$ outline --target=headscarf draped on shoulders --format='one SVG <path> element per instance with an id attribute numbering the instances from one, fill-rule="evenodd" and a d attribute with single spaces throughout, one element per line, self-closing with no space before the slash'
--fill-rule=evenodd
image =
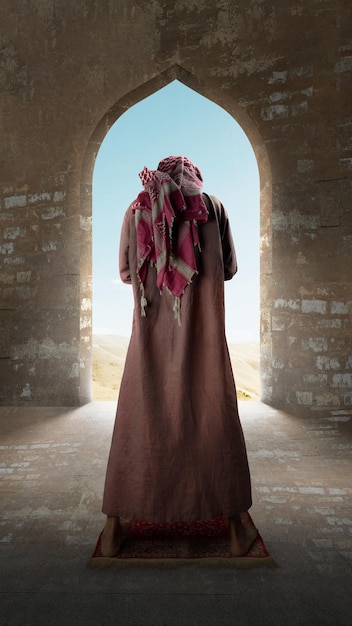
<path id="1" fill-rule="evenodd" d="M 194 248 L 199 244 L 198 225 L 206 222 L 208 218 L 208 211 L 202 196 L 202 176 L 200 171 L 186 156 L 171 156 L 161 160 L 156 171 L 145 168 L 139 173 L 144 189 L 131 206 L 134 213 L 137 239 L 137 273 L 141 290 L 141 313 L 145 317 L 147 302 L 144 292 L 144 288 L 149 262 L 156 267 L 157 276 L 156 281 L 160 292 L 165 288 L 175 297 L 174 310 L 175 316 L 180 325 L 180 299 L 186 288 L 197 272 L 196 256 Z"/>

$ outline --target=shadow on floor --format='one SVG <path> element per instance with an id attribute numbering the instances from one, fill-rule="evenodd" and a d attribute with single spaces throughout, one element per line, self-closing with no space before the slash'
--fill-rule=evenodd
<path id="1" fill-rule="evenodd" d="M 98 402 L 75 409 L 31 408 L 1 408 L 0 483 L 1 496 L 0 585 L 2 623 L 7 626 L 75 625 L 168 626 L 223 625 L 270 626 L 347 626 L 352 623 L 352 553 L 351 474 L 352 420 L 349 412 L 337 411 L 291 415 L 256 402 L 240 402 L 240 413 L 247 444 L 252 476 L 254 501 L 251 514 L 279 568 L 245 571 L 199 568 L 193 565 L 171 570 L 87 570 L 86 565 L 104 521 L 100 511 L 106 464 L 116 407 L 115 402 Z"/>

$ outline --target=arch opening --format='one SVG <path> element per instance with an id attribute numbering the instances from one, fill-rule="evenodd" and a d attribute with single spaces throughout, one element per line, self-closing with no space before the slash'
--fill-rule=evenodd
<path id="1" fill-rule="evenodd" d="M 236 278 L 226 286 L 226 321 L 228 342 L 252 341 L 253 345 L 259 339 L 259 184 L 258 173 L 263 165 L 255 152 L 255 128 L 250 139 L 248 134 L 249 122 L 245 131 L 239 124 L 230 106 L 217 106 L 211 93 L 204 95 L 205 89 L 194 89 L 194 77 L 190 86 L 178 77 L 168 75 L 164 85 L 160 85 L 160 76 L 155 92 L 149 84 L 150 94 L 146 93 L 146 85 L 124 99 L 128 106 L 120 103 L 115 106 L 115 120 L 109 110 L 97 129 L 90 146 L 94 148 L 91 170 L 94 191 L 93 196 L 93 259 L 94 263 L 93 302 L 93 333 L 129 336 L 131 327 L 132 295 L 129 288 L 121 284 L 118 277 L 117 256 L 121 221 L 127 207 L 141 189 L 138 173 L 145 165 L 154 169 L 160 159 L 172 153 L 184 153 L 196 163 L 202 171 L 204 180 L 204 190 L 220 197 L 228 211 L 233 232 L 240 270 Z M 155 110 L 164 98 L 158 120 L 158 127 L 152 129 L 155 140 L 154 145 L 141 131 L 150 119 L 151 110 Z M 209 130 L 209 120 L 216 110 L 216 116 L 228 118 L 215 138 Z M 180 131 L 185 125 L 186 116 L 194 131 L 191 146 L 184 149 L 184 140 Z M 103 196 L 97 202 L 96 189 L 99 167 L 106 170 L 99 184 L 104 190 Z M 182 144 L 178 143 L 168 137 L 165 145 L 165 138 L 171 123 Z M 120 158 L 111 156 L 111 144 L 119 142 Z M 172 107 L 166 105 L 177 98 L 177 116 L 173 115 Z M 124 151 L 122 164 L 121 145 L 133 145 L 133 149 Z M 120 333 L 116 329 L 117 311 L 119 315 Z M 110 153 L 110 161 L 107 168 L 105 152 Z M 133 128 L 133 140 L 125 135 Z M 120 119 L 116 113 L 124 111 L 125 115 Z M 139 127 L 135 125 L 137 112 L 139 117 Z M 270 232 L 264 238 L 267 247 Z M 262 190 L 262 204 L 267 196 Z M 249 248 L 252 252 L 251 258 L 247 255 Z M 246 323 L 241 325 L 241 315 Z M 220 166 L 226 159 L 226 167 Z M 105 265 L 99 261 L 103 256 Z M 266 215 L 264 222 L 269 222 Z M 218 128 L 216 119 L 214 126 Z M 229 134 L 229 126 L 233 132 Z M 152 82 L 155 88 L 155 78 Z"/>

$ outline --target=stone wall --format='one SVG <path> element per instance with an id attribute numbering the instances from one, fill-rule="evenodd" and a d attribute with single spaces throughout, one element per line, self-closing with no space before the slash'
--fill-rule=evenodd
<path id="1" fill-rule="evenodd" d="M 0 402 L 6 405 L 74 405 L 89 401 L 91 378 L 91 189 L 95 155 L 110 126 L 129 107 L 176 78 L 225 108 L 243 126 L 257 155 L 261 184 L 261 318 L 262 400 L 278 406 L 346 409 L 352 406 L 352 291 L 351 287 L 352 217 L 351 5 L 349 0 L 139 0 L 3 0 L 0 6 L 0 99 L 1 103 L 0 186 Z"/>

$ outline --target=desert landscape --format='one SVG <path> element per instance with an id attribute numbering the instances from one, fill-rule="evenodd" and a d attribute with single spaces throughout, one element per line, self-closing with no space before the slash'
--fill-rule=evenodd
<path id="1" fill-rule="evenodd" d="M 112 335 L 93 335 L 93 400 L 100 401 L 106 401 L 117 400 L 129 341 L 128 337 Z M 229 344 L 229 351 L 236 383 L 238 399 L 255 400 L 259 398 L 259 344 L 255 342 Z"/>

